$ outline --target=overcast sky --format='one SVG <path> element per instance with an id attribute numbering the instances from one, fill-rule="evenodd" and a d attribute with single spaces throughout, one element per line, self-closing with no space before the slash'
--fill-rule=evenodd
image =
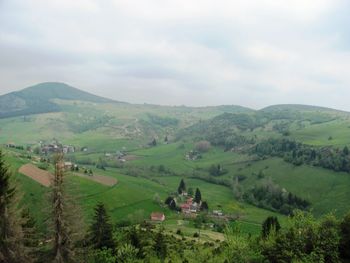
<path id="1" fill-rule="evenodd" d="M 204 105 L 236 104 L 256 108 L 260 108 L 271 104 L 296 103 L 318 105 L 350 110 L 350 1 L 326 0 L 244 0 L 240 1 L 206 0 L 95 0 L 0 0 L 0 95 L 45 81 L 59 81 L 99 95 L 126 102 L 197 106 Z"/>

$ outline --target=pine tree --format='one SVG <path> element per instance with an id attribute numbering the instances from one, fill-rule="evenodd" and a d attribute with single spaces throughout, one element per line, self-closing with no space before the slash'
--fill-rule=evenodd
<path id="1" fill-rule="evenodd" d="M 198 204 L 200 204 L 201 200 L 201 193 L 199 189 L 200 188 L 196 188 L 195 196 L 194 201 L 195 202 Z"/>
<path id="2" fill-rule="evenodd" d="M 53 233 L 54 237 L 53 248 L 54 262 L 58 263 L 71 262 L 73 261 L 75 255 L 74 255 L 70 229 L 67 220 L 66 211 L 67 209 L 65 199 L 65 195 L 63 183 L 64 179 L 64 175 L 63 154 L 57 154 L 54 159 L 55 167 L 55 171 L 52 188 L 52 207 Z"/>
<path id="3" fill-rule="evenodd" d="M 349 155 L 349 150 L 347 146 L 345 146 L 343 150 L 343 154 L 345 155 Z"/>
<path id="4" fill-rule="evenodd" d="M 15 263 L 26 262 L 32 262 L 31 258 L 28 255 L 28 251 L 23 242 L 25 234 L 22 227 L 25 222 L 22 219 L 20 210 L 18 206 L 19 201 L 16 189 L 11 180 L 12 175 L 4 160 L 4 156 L 0 150 L 0 263 L 11 262 Z"/>
<path id="5" fill-rule="evenodd" d="M 98 203 L 96 207 L 95 208 L 95 213 L 94 217 L 93 222 L 90 229 L 90 242 L 95 249 L 99 249 L 106 248 L 115 249 L 115 243 L 113 237 L 113 228 L 110 222 L 110 219 L 108 214 L 103 203 Z"/>
<path id="6" fill-rule="evenodd" d="M 178 189 L 178 193 L 181 194 L 186 191 L 186 187 L 185 183 L 183 179 L 181 179 Z"/>

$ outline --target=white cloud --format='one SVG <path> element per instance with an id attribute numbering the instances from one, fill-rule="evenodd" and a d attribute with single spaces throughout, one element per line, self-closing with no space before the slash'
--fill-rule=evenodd
<path id="1" fill-rule="evenodd" d="M 39 82 L 54 80 L 64 81 L 84 89 L 120 100 L 143 103 L 206 105 L 223 104 L 241 104 L 253 107 L 259 107 L 277 103 L 307 103 L 333 107 L 343 107 L 350 110 L 345 101 L 346 95 L 350 95 L 346 88 L 350 85 L 349 67 L 350 55 L 346 45 L 346 23 L 334 23 L 334 16 L 346 22 L 350 22 L 344 10 L 350 7 L 345 0 L 302 0 L 286 1 L 264 0 L 237 1 L 219 0 L 214 1 L 158 0 L 137 1 L 111 0 L 100 1 L 86 0 L 34 1 L 4 0 L 0 3 L 0 72 L 2 82 L 0 94 Z"/>

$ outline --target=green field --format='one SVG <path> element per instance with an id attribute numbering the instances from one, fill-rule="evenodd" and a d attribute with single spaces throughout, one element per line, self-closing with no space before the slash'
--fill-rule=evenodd
<path id="1" fill-rule="evenodd" d="M 167 218 L 165 224 L 169 231 L 176 231 L 179 227 L 190 236 L 196 231 L 191 220 L 183 220 L 182 215 L 172 211 L 155 201 L 155 196 L 159 196 L 162 202 L 170 195 L 175 192 L 181 179 L 185 180 L 187 188 L 200 189 L 204 200 L 208 202 L 209 210 L 221 210 L 227 215 L 233 215 L 239 218 L 241 228 L 246 232 L 256 234 L 260 233 L 260 225 L 268 215 L 277 215 L 282 223 L 286 222 L 286 217 L 271 211 L 254 206 L 234 198 L 232 186 L 235 177 L 243 178 L 239 185 L 246 191 L 265 180 L 269 180 L 290 192 L 309 201 L 312 213 L 318 217 L 331 212 L 340 217 L 350 210 L 350 175 L 344 172 L 340 172 L 304 164 L 296 166 L 276 157 L 267 157 L 260 159 L 241 149 L 239 143 L 228 148 L 221 145 L 214 145 L 197 160 L 186 160 L 186 154 L 195 149 L 198 140 L 227 138 L 234 142 L 241 136 L 257 143 L 272 138 L 285 138 L 316 147 L 332 147 L 341 149 L 346 145 L 350 145 L 349 131 L 350 127 L 349 114 L 328 109 L 304 106 L 277 106 L 258 111 L 235 106 L 206 107 L 202 108 L 176 107 L 149 105 L 137 105 L 122 103 L 99 103 L 84 101 L 55 99 L 54 102 L 62 108 L 60 112 L 48 113 L 0 119 L 0 144 L 12 143 L 23 147 L 30 146 L 34 149 L 40 146 L 39 142 L 49 143 L 55 139 L 63 144 L 75 146 L 77 152 L 66 155 L 67 160 L 73 161 L 97 174 L 114 177 L 119 181 L 115 187 L 109 187 L 72 175 L 67 174 L 67 182 L 72 188 L 73 196 L 81 206 L 84 218 L 89 222 L 95 205 L 99 202 L 105 203 L 114 222 L 139 222 L 150 217 L 152 211 L 163 211 Z M 25 150 L 12 150 L 7 152 L 9 162 L 24 193 L 24 204 L 34 212 L 41 229 L 45 229 L 45 224 L 49 207 L 47 200 L 48 190 L 23 175 L 16 172 L 19 167 L 29 161 L 25 156 L 34 154 Z M 209 174 L 209 167 L 219 165 L 227 172 L 214 178 Z M 115 154 L 122 152 L 132 158 L 123 162 L 118 161 Z M 94 166 L 102 160 L 107 164 L 105 171 Z M 205 229 L 207 235 L 215 239 L 212 229 Z M 154 138 L 157 142 L 156 146 L 148 146 Z M 82 147 L 87 147 L 87 152 L 80 151 Z M 263 173 L 263 179 L 257 175 Z"/>

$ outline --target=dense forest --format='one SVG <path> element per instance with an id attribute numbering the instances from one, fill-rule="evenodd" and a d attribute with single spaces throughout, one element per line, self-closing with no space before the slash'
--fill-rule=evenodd
<path id="1" fill-rule="evenodd" d="M 283 138 L 281 139 L 269 139 L 259 143 L 253 148 L 250 151 L 250 153 L 259 155 L 261 157 L 271 156 L 275 156 L 282 157 L 286 161 L 294 164 L 295 165 L 309 164 L 310 165 L 318 166 L 336 171 L 350 172 L 350 159 L 349 150 L 347 146 L 341 149 L 327 146 L 328 147 L 319 147 L 311 146 L 299 143 L 294 140 Z"/>

